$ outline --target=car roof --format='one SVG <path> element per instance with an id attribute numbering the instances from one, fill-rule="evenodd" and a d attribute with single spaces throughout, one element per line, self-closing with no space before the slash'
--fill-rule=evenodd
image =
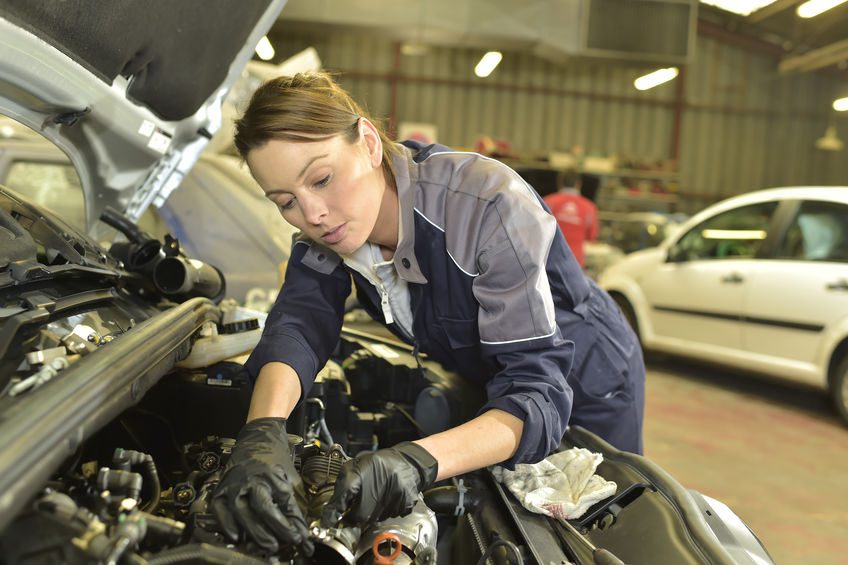
<path id="1" fill-rule="evenodd" d="M 734 196 L 714 204 L 701 211 L 692 218 L 691 222 L 700 221 L 702 217 L 711 216 L 718 212 L 746 205 L 764 202 L 788 200 L 823 200 L 844 203 L 848 203 L 848 187 L 824 186 L 797 186 L 793 187 L 783 187 L 763 189 Z"/>
<path id="2" fill-rule="evenodd" d="M 765 200 L 808 199 L 820 199 L 840 201 L 848 201 L 848 186 L 792 186 L 790 187 L 779 187 L 763 189 L 740 195 L 733 198 L 739 198 L 750 197 Z"/>

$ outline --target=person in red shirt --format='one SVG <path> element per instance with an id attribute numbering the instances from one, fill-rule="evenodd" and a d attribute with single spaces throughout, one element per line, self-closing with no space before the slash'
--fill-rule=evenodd
<path id="1" fill-rule="evenodd" d="M 551 210 L 571 250 L 581 267 L 585 267 L 584 242 L 597 240 L 599 229 L 597 206 L 590 200 L 580 195 L 579 187 L 579 176 L 576 170 L 570 169 L 563 173 L 561 181 L 562 188 L 558 191 L 544 196 L 544 200 Z"/>

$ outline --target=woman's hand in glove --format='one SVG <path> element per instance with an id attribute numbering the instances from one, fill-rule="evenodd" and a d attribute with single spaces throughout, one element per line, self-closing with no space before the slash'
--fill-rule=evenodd
<path id="1" fill-rule="evenodd" d="M 241 531 L 246 532 L 251 539 L 270 554 L 278 553 L 281 544 L 300 545 L 306 555 L 311 555 L 314 546 L 308 537 L 307 525 L 295 499 L 294 490 L 295 483 L 299 481 L 291 456 L 285 424 L 286 420 L 282 418 L 259 418 L 249 422 L 241 429 L 223 476 L 212 497 L 211 509 L 225 534 L 233 542 L 237 542 Z"/>
<path id="2" fill-rule="evenodd" d="M 427 488 L 435 481 L 438 471 L 438 462 L 426 449 L 414 443 L 404 442 L 393 447 L 372 452 L 362 453 L 344 464 L 337 479 L 333 495 L 323 510 L 321 524 L 325 527 L 335 527 L 343 515 L 347 525 L 365 525 L 396 516 L 404 516 L 410 512 L 418 499 L 418 493 Z"/>

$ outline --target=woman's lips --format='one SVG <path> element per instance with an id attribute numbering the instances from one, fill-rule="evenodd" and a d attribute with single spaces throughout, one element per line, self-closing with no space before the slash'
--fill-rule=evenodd
<path id="1" fill-rule="evenodd" d="M 330 244 L 334 244 L 337 243 L 343 239 L 346 233 L 346 223 L 339 226 L 331 231 L 326 233 L 322 236 L 322 240 Z"/>

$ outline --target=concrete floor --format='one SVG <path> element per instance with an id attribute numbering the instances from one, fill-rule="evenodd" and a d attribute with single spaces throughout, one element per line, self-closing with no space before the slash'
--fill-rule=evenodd
<path id="1" fill-rule="evenodd" d="M 670 358 L 650 356 L 647 361 L 648 371 L 645 429 L 645 454 L 685 486 L 722 501 L 735 511 L 763 542 L 777 564 L 848 565 L 848 429 L 840 422 L 823 392 L 813 388 L 694 364 Z"/>

